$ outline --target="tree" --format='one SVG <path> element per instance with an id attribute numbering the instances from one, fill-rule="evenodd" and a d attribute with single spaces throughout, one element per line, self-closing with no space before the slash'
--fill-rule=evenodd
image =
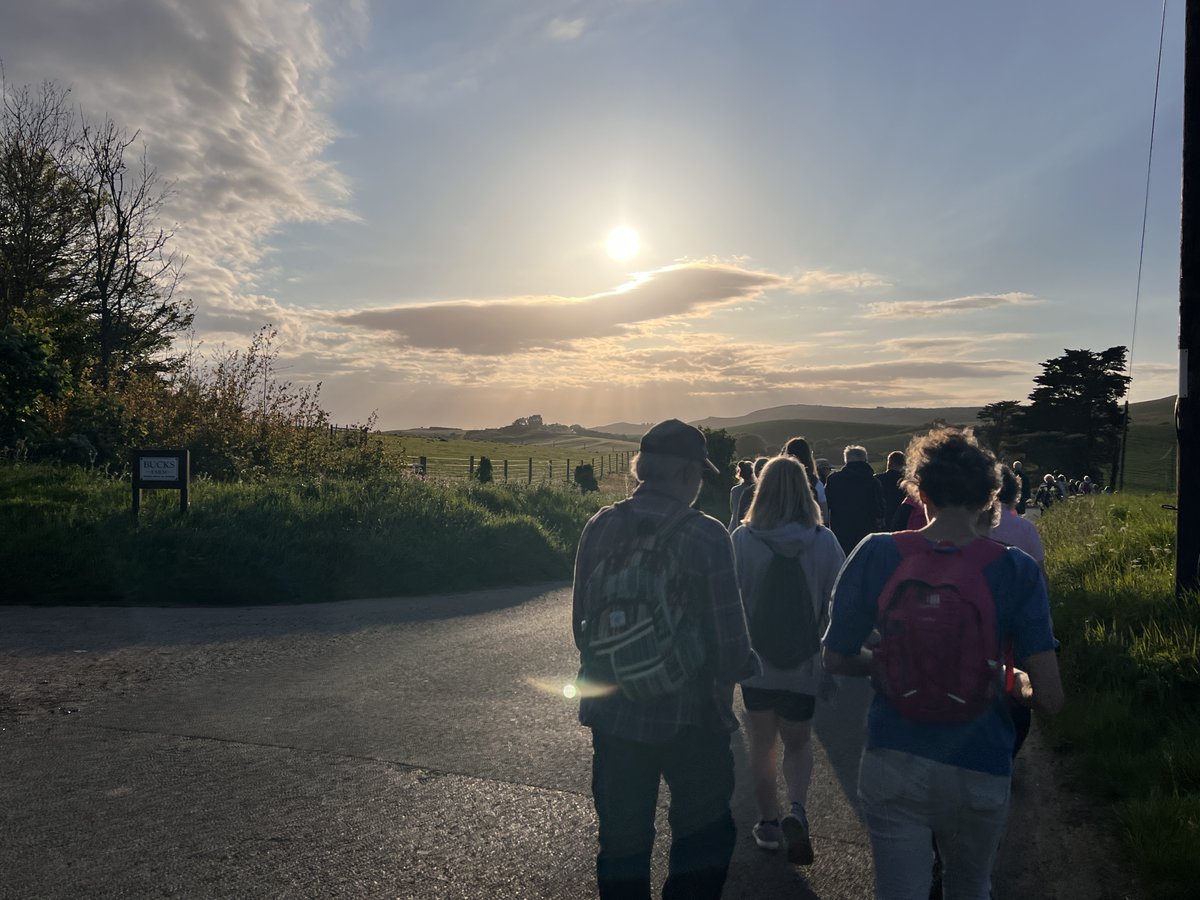
<path id="1" fill-rule="evenodd" d="M 75 135 L 66 106 L 66 92 L 46 83 L 36 95 L 27 87 L 9 91 L 5 85 L 0 121 L 0 328 L 9 325 L 18 313 L 32 314 L 41 306 L 43 314 L 72 296 L 78 269 L 78 250 L 83 231 L 77 186 L 70 176 L 70 164 L 75 148 Z M 41 315 L 46 324 L 52 324 L 50 315 Z"/>
<path id="2" fill-rule="evenodd" d="M 735 451 L 739 458 L 755 458 L 769 453 L 765 439 L 757 434 L 747 433 L 736 436 Z"/>
<path id="3" fill-rule="evenodd" d="M 42 336 L 7 325 L 0 328 L 0 447 L 10 447 L 30 436 L 30 428 L 40 417 L 39 406 L 43 398 L 56 397 L 62 391 L 62 372 L 52 363 L 47 347 L 48 342 Z"/>
<path id="4" fill-rule="evenodd" d="M 999 454 L 1015 429 L 1017 419 L 1021 411 L 1020 401 L 999 401 L 985 405 L 976 415 L 982 424 L 979 430 L 981 439 L 995 452 Z"/>
<path id="5" fill-rule="evenodd" d="M 193 318 L 190 303 L 174 296 L 181 277 L 181 260 L 169 247 L 173 233 L 159 224 L 168 194 L 144 153 L 135 163 L 128 159 L 137 139 L 106 117 L 99 125 L 73 116 L 66 103 L 67 92 L 47 83 L 37 92 L 4 84 L 0 136 L 0 326 L 26 323 L 51 334 L 53 361 L 68 371 L 76 384 L 88 377 L 103 390 L 137 372 L 157 374 L 171 370 L 180 358 L 169 354 L 174 338 L 188 328 Z"/>
<path id="6" fill-rule="evenodd" d="M 1029 394 L 1030 405 L 1019 414 L 1026 445 L 1056 457 L 1056 468 L 1069 469 L 1073 476 L 1100 476 L 1102 466 L 1115 465 L 1123 419 L 1118 402 L 1126 394 L 1130 378 L 1125 373 L 1126 347 L 1116 346 L 1100 352 L 1066 349 L 1063 355 L 1044 362 L 1042 374 L 1033 379 L 1037 387 Z"/>
<path id="7" fill-rule="evenodd" d="M 706 439 L 708 459 L 720 470 L 718 475 L 705 468 L 699 504 L 700 508 L 726 522 L 729 516 L 728 503 L 729 491 L 733 483 L 733 473 L 736 457 L 736 439 L 724 429 L 712 429 L 701 427 Z"/>
<path id="8" fill-rule="evenodd" d="M 98 126 L 82 123 L 80 141 L 81 156 L 78 178 L 86 235 L 84 245 L 86 256 L 81 298 L 93 329 L 98 384 L 107 388 L 114 376 L 123 377 L 135 371 L 168 371 L 178 359 L 163 357 L 177 334 L 187 329 L 193 320 L 190 303 L 174 298 L 181 276 L 181 260 L 167 247 L 173 235 L 158 223 L 168 193 L 159 184 L 157 172 L 148 163 L 145 149 L 132 169 L 125 156 L 136 139 L 107 118 Z"/>

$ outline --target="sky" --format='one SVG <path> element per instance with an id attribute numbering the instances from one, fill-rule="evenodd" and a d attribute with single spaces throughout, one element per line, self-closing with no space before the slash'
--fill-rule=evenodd
<path id="1" fill-rule="evenodd" d="M 402 2 L 349 0 L 0 0 L 0 58 L 8 86 L 57 82 L 87 116 L 109 116 L 140 135 L 150 161 L 174 188 L 164 217 L 187 261 L 182 293 L 194 302 L 201 354 L 243 347 L 263 324 L 277 328 L 281 376 L 298 384 L 317 382 L 335 422 L 361 422 L 377 411 L 379 427 L 490 427 L 537 413 L 547 422 L 588 425 L 739 415 L 774 405 L 943 406 L 1026 399 L 1042 362 L 1068 349 L 1133 346 L 1131 401 L 1173 395 L 1177 385 L 1179 204 L 1184 3 L 1168 2 L 1138 315 L 1134 314 L 1162 4 L 1158 0 L 977 3 L 798 0 L 545 0 Z"/>

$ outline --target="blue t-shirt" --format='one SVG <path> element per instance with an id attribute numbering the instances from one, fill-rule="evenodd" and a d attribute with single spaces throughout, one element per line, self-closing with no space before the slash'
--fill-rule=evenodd
<path id="1" fill-rule="evenodd" d="M 998 775 L 1010 775 L 1014 727 L 1005 702 L 999 698 L 990 711 L 970 723 L 940 725 L 919 723 L 906 718 L 882 695 L 877 694 L 868 713 L 867 747 L 898 750 L 951 765 Z M 849 556 L 835 584 L 830 623 L 823 642 L 830 650 L 846 657 L 855 657 L 875 625 L 878 613 L 878 597 L 901 560 L 901 554 L 890 534 L 874 534 L 864 539 Z M 1016 661 L 1055 648 L 1047 592 L 1037 563 L 1020 549 L 1010 548 L 983 570 L 997 609 L 997 624 L 1002 645 L 1011 639 Z"/>

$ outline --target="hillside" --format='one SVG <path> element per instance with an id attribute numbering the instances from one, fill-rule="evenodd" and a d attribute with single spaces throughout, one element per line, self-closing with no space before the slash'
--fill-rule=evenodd
<path id="1" fill-rule="evenodd" d="M 794 404 L 758 410 L 739 417 L 709 417 L 692 423 L 698 426 L 714 429 L 724 428 L 728 430 L 739 429 L 762 422 L 794 420 L 897 426 L 901 428 L 925 424 L 939 418 L 953 424 L 969 424 L 975 422 L 979 407 L 908 408 L 875 407 L 871 408 L 842 407 L 802 404 Z"/>
<path id="2" fill-rule="evenodd" d="M 1167 424 L 1174 425 L 1174 407 L 1176 399 L 1175 394 L 1165 397 L 1154 400 L 1131 403 L 1129 409 L 1131 423 L 1142 425 L 1154 425 Z"/>

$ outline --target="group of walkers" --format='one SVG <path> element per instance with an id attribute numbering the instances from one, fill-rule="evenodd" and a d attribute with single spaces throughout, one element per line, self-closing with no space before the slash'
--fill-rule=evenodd
<path id="1" fill-rule="evenodd" d="M 1048 473 L 1044 477 L 1033 497 L 1035 503 L 1043 509 L 1051 507 L 1055 502 L 1082 495 L 1089 495 L 1095 493 L 1106 493 L 1110 490 L 1092 481 L 1091 477 L 1086 475 L 1081 479 L 1069 479 L 1061 473 L 1056 475 Z"/>
<path id="2" fill-rule="evenodd" d="M 663 898 L 717 898 L 724 884 L 738 833 L 729 806 L 735 784 L 729 734 L 737 729 L 732 686 L 741 685 L 751 784 L 758 815 L 749 835 L 758 847 L 805 866 L 815 859 L 807 812 L 813 762 L 811 723 L 817 702 L 836 690 L 835 676 L 870 676 L 877 690 L 869 715 L 857 790 L 875 861 L 875 895 L 879 898 L 928 898 L 938 859 L 945 898 L 988 898 L 992 867 L 1007 817 L 1012 758 L 1028 725 L 1030 705 L 1053 713 L 1063 702 L 1036 529 L 1017 514 L 1021 482 L 965 431 L 941 428 L 915 440 L 876 477 L 862 446 L 846 447 L 841 471 L 822 466 L 803 437 L 789 441 L 778 456 L 740 465 L 729 528 L 691 508 L 710 463 L 702 431 L 672 419 L 648 430 L 631 467 L 638 484 L 631 497 L 595 514 L 582 533 L 575 568 L 572 629 L 580 655 L 580 721 L 593 732 L 592 786 L 599 827 L 596 873 L 600 897 L 648 897 L 659 780 L 670 787 L 671 860 Z M 778 805 L 777 770 L 782 767 L 787 805 Z"/>

